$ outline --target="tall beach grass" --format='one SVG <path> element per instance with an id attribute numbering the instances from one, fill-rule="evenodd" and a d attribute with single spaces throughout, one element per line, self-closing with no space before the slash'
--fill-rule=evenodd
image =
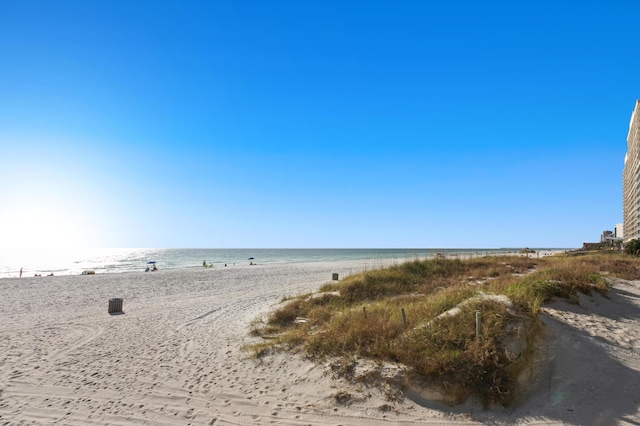
<path id="1" fill-rule="evenodd" d="M 454 402 L 462 402 L 473 396 L 487 405 L 512 403 L 520 392 L 518 385 L 520 376 L 530 368 L 543 335 L 538 315 L 543 304 L 555 298 L 573 299 L 578 292 L 607 294 L 608 288 L 607 275 L 628 279 L 640 279 L 640 260 L 621 254 L 594 254 L 579 257 L 553 256 L 540 259 L 521 256 L 480 257 L 465 260 L 455 259 L 415 260 L 350 276 L 339 282 L 323 285 L 318 293 L 302 295 L 286 301 L 263 321 L 255 321 L 252 330 L 254 335 L 263 337 L 264 341 L 254 346 L 257 355 L 273 350 L 298 350 L 313 358 L 337 357 L 345 360 L 366 359 L 381 363 L 397 363 L 406 367 L 412 380 L 439 390 Z M 479 330 L 475 320 L 478 311 L 480 316 Z"/>

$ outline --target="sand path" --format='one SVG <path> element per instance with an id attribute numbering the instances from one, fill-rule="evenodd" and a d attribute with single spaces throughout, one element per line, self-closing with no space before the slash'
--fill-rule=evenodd
<path id="1" fill-rule="evenodd" d="M 554 338 L 549 348 L 549 369 L 540 379 L 530 399 L 515 408 L 487 412 L 473 405 L 453 409 L 416 398 L 390 401 L 380 389 L 352 385 L 331 378 L 326 369 L 286 353 L 257 360 L 241 349 L 255 340 L 247 335 L 249 322 L 272 309 L 283 298 L 316 290 L 336 272 L 341 276 L 384 265 L 380 262 L 349 262 L 266 265 L 88 276 L 47 277 L 0 280 L 0 424 L 131 425 L 214 425 L 279 424 L 301 425 L 476 424 L 640 424 L 640 284 L 618 281 L 609 298 L 582 297 L 582 306 L 559 303 L 546 308 L 545 322 Z M 125 315 L 107 315 L 108 298 L 123 297 Z M 349 405 L 337 403 L 334 395 L 346 391 L 355 396 Z"/>

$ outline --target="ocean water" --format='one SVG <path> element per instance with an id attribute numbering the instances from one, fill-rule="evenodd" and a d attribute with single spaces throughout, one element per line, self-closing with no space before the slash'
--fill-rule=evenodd
<path id="1" fill-rule="evenodd" d="M 464 256 L 518 252 L 517 248 L 505 249 L 336 249 L 146 249 L 103 249 L 0 249 L 0 278 L 18 277 L 22 267 L 23 277 L 39 275 L 70 275 L 79 274 L 86 270 L 91 270 L 97 273 L 115 273 L 143 271 L 151 261 L 161 269 L 201 268 L 204 260 L 215 267 L 222 267 L 226 265 L 247 265 L 251 262 L 259 264 L 362 260 L 397 259 L 401 261 L 431 257 L 439 252 L 451 256 Z M 541 248 L 536 251 L 553 250 L 563 250 Z"/>

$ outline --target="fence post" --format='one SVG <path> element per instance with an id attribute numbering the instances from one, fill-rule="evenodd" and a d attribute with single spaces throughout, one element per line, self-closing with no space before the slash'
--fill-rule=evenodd
<path id="1" fill-rule="evenodd" d="M 405 329 L 407 325 L 406 320 L 406 316 L 404 308 L 401 308 L 401 310 L 403 321 L 403 322 Z"/>
<path id="2" fill-rule="evenodd" d="M 480 337 L 481 331 L 481 313 L 480 311 L 476 311 L 476 316 L 475 314 L 476 322 L 476 339 L 477 341 Z"/>

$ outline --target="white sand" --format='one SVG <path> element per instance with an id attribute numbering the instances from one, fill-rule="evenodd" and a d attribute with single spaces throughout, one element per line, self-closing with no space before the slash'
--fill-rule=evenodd
<path id="1" fill-rule="evenodd" d="M 266 265 L 87 276 L 0 279 L 0 424 L 129 425 L 214 425 L 278 424 L 301 425 L 477 424 L 552 424 L 589 425 L 640 424 L 640 283 L 617 281 L 609 299 L 598 296 L 582 298 L 582 306 L 558 303 L 546 308 L 548 331 L 557 338 L 550 340 L 548 366 L 529 398 L 514 408 L 485 411 L 473 404 L 452 409 L 411 395 L 400 400 L 389 400 L 382 390 L 332 379 L 325 366 L 318 366 L 292 355 L 283 354 L 256 360 L 241 347 L 257 340 L 248 336 L 249 322 L 272 309 L 284 297 L 314 291 L 338 272 L 341 278 L 351 273 L 383 266 L 384 261 Z M 106 312 L 109 298 L 123 297 L 125 314 L 112 316 Z M 339 404 L 334 397 L 340 392 L 352 394 L 351 404 Z"/>

